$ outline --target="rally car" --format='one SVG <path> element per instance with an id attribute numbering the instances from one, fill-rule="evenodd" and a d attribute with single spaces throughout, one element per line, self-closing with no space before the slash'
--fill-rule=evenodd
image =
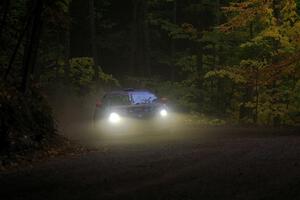
<path id="1" fill-rule="evenodd" d="M 94 115 L 94 123 L 96 124 L 100 122 L 111 125 L 116 126 L 122 124 L 126 124 L 129 120 L 133 119 L 136 121 L 145 121 L 154 119 L 159 120 L 168 118 L 169 112 L 168 108 L 166 104 L 167 100 L 166 98 L 159 98 L 152 92 L 148 90 L 124 89 L 125 90 L 112 91 L 105 94 L 102 99 L 97 101 L 95 110 Z"/>

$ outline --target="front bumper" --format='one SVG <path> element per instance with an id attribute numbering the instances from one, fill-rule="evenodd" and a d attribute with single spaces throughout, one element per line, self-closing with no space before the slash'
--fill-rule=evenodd
<path id="1" fill-rule="evenodd" d="M 120 116 L 120 120 L 116 123 L 112 123 L 108 118 L 103 118 L 105 119 L 95 121 L 96 128 L 102 132 L 107 133 L 111 133 L 128 134 L 126 133 L 141 131 L 139 132 L 151 131 L 149 132 L 159 129 L 167 127 L 170 122 L 170 117 L 153 116 L 151 117 L 147 116 L 139 117 L 128 117 Z"/>

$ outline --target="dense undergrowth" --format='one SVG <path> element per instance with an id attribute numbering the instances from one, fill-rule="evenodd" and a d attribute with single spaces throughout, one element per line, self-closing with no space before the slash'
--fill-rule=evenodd
<path id="1" fill-rule="evenodd" d="M 18 152 L 35 148 L 39 148 L 45 144 L 49 139 L 54 137 L 57 133 L 56 128 L 56 124 L 52 114 L 52 110 L 46 100 L 36 88 L 30 90 L 25 95 L 13 87 L 8 87 L 1 84 L 0 91 L 0 102 L 1 124 L 0 147 L 1 153 L 14 152 Z"/>
<path id="2" fill-rule="evenodd" d="M 257 108 L 257 116 L 256 113 L 255 107 L 248 107 L 246 116 L 245 113 L 244 104 L 239 101 L 241 97 L 233 97 L 227 102 L 226 98 L 219 95 L 211 95 L 210 91 L 198 88 L 196 84 L 185 81 L 180 81 L 174 82 L 161 80 L 160 78 L 150 78 L 128 77 L 123 82 L 123 84 L 132 87 L 149 89 L 155 92 L 160 97 L 165 97 L 169 100 L 168 104 L 176 111 L 190 114 L 187 116 L 193 116 L 189 120 L 203 122 L 210 124 L 214 124 L 214 122 L 207 122 L 207 119 L 217 119 L 222 121 L 221 125 L 225 123 L 232 125 L 253 126 L 280 127 L 293 127 L 300 125 L 299 100 L 299 83 L 290 94 L 290 97 L 286 96 L 281 96 L 280 101 L 276 102 L 267 97 L 267 95 L 262 95 Z M 289 101 L 284 101 L 282 98 L 289 98 Z M 220 108 L 221 103 L 224 107 L 224 109 Z M 253 120 L 256 115 L 257 120 Z"/>

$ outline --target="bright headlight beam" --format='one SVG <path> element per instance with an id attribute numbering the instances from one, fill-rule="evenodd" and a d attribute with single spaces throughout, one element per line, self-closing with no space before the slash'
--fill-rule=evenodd
<path id="1" fill-rule="evenodd" d="M 108 120 L 110 120 L 108 121 L 112 123 L 116 123 L 120 122 L 120 118 L 121 119 L 119 114 L 115 113 L 111 113 L 109 116 Z"/>
<path id="2" fill-rule="evenodd" d="M 166 117 L 168 114 L 166 110 L 164 109 L 163 108 L 160 112 L 160 114 L 162 117 Z"/>

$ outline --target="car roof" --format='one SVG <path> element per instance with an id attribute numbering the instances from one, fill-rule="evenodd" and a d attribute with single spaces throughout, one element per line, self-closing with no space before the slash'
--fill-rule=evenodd
<path id="1" fill-rule="evenodd" d="M 148 90 L 142 89 L 126 89 L 124 90 L 120 90 L 112 91 L 105 94 L 108 95 L 117 95 L 121 94 L 122 95 L 126 95 L 134 93 L 152 93 L 150 94 L 154 93 Z"/>

